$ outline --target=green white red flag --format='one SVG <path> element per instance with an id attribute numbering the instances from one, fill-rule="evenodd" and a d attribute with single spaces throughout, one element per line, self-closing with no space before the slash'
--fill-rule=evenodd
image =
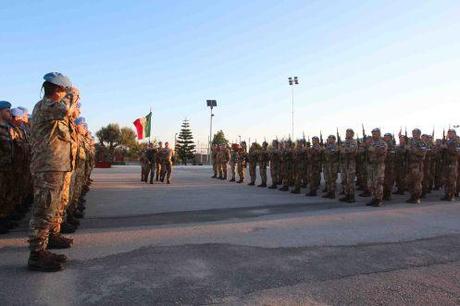
<path id="1" fill-rule="evenodd" d="M 152 113 L 150 112 L 149 114 L 144 117 L 139 118 L 134 121 L 133 124 L 135 125 L 137 132 L 138 139 L 140 140 L 151 137 L 150 136 L 151 130 L 151 119 Z"/>

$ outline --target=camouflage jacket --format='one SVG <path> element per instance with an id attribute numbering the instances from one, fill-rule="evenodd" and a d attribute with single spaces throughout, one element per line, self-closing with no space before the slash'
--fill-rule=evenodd
<path id="1" fill-rule="evenodd" d="M 368 147 L 368 162 L 371 163 L 375 164 L 384 163 L 385 159 L 386 159 L 388 147 L 386 143 L 386 142 L 381 139 L 376 140 L 372 139 L 371 142 Z"/>
<path id="2" fill-rule="evenodd" d="M 268 149 L 266 148 L 262 148 L 258 153 L 258 157 L 259 165 L 262 166 L 267 166 L 270 160 L 270 153 Z"/>
<path id="3" fill-rule="evenodd" d="M 330 163 L 337 163 L 339 160 L 339 153 L 337 144 L 326 144 L 324 151 L 324 156 L 325 162 Z"/>
<path id="4" fill-rule="evenodd" d="M 8 124 L 0 124 L 0 171 L 11 171 L 12 167 L 13 159 L 13 154 L 12 125 Z"/>
<path id="5" fill-rule="evenodd" d="M 32 149 L 31 172 L 45 172 L 52 171 L 67 172 L 72 170 L 72 164 L 73 160 L 72 151 L 72 147 L 74 144 L 70 122 L 70 118 L 68 115 L 68 109 L 72 102 L 72 96 L 68 95 L 59 102 L 55 102 L 45 97 L 35 105 L 33 112 L 32 119 L 31 137 Z"/>
<path id="6" fill-rule="evenodd" d="M 356 159 L 358 149 L 358 145 L 356 140 L 352 139 L 345 139 L 340 148 L 340 153 L 344 161 L 355 161 Z"/>
<path id="7" fill-rule="evenodd" d="M 412 139 L 409 141 L 408 152 L 409 158 L 409 162 L 410 164 L 415 163 L 419 163 L 423 162 L 424 158 L 425 158 L 427 149 L 426 145 L 422 140 Z"/>

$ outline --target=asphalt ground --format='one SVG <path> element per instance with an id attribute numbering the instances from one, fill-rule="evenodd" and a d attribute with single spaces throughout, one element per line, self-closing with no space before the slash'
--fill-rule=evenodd
<path id="1" fill-rule="evenodd" d="M 362 198 L 352 204 L 316 197 L 311 197 L 211 179 L 209 167 L 175 167 L 172 185 L 156 183 L 152 185 L 140 182 L 139 166 L 121 166 L 108 169 L 95 169 L 92 190 L 88 193 L 86 216 L 77 232 L 71 236 L 75 241 L 73 248 L 62 252 L 71 258 L 64 271 L 56 273 L 29 272 L 26 267 L 28 253 L 26 222 L 12 233 L 0 237 L 0 305 L 205 305 L 209 304 L 230 305 L 460 305 L 460 202 L 440 202 L 441 192 L 433 192 L 419 205 L 403 203 L 408 196 L 398 196 L 381 208 L 365 207 L 366 199 Z"/>

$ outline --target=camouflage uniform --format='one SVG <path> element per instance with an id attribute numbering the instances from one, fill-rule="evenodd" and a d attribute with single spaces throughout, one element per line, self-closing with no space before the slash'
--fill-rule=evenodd
<path id="1" fill-rule="evenodd" d="M 248 157 L 248 161 L 249 165 L 248 167 L 249 169 L 250 181 L 249 185 L 254 185 L 256 180 L 256 169 L 258 157 L 258 150 L 254 143 L 250 148 L 249 150 Z"/>
<path id="2" fill-rule="evenodd" d="M 303 184 L 304 175 L 306 172 L 306 166 L 305 162 L 306 158 L 305 157 L 306 153 L 304 143 L 304 141 L 299 141 L 294 151 L 293 156 L 293 163 L 294 167 L 293 171 L 294 175 L 294 185 L 295 187 L 293 191 L 292 189 L 292 193 L 300 193 L 301 188 Z"/>
<path id="3" fill-rule="evenodd" d="M 358 148 L 357 141 L 352 138 L 347 138 L 341 146 L 340 149 L 343 173 L 342 178 L 345 182 L 343 183 L 345 196 L 343 199 L 345 201 L 353 202 L 355 198 L 355 191 L 354 182 L 356 174 L 356 159 Z"/>
<path id="4" fill-rule="evenodd" d="M 425 140 L 426 149 L 426 153 L 425 158 L 423 162 L 423 171 L 422 192 L 422 196 L 423 198 L 426 194 L 431 192 L 433 185 L 432 166 L 434 154 L 433 149 L 433 145 L 431 141 L 427 140 L 426 142 Z"/>
<path id="5" fill-rule="evenodd" d="M 270 187 L 271 189 L 275 189 L 280 182 L 280 165 L 281 167 L 279 144 L 277 140 L 273 141 L 272 146 L 269 153 L 270 161 L 270 172 L 272 183 Z"/>
<path id="6" fill-rule="evenodd" d="M 393 193 L 398 194 L 404 194 L 404 191 L 407 190 L 407 183 L 408 161 L 408 152 L 405 144 L 400 144 L 395 147 L 394 166 L 395 164 L 395 179 L 397 190 Z"/>
<path id="7" fill-rule="evenodd" d="M 320 186 L 321 180 L 321 171 L 322 165 L 323 149 L 319 143 L 313 143 L 311 147 L 307 149 L 308 161 L 309 161 L 308 166 L 309 181 L 308 184 L 310 188 L 310 192 L 306 195 L 312 196 L 316 196 L 317 190 Z"/>
<path id="8" fill-rule="evenodd" d="M 13 188 L 14 184 L 13 173 L 13 141 L 12 137 L 13 133 L 13 127 L 8 123 L 0 124 L 0 222 L 8 216 L 11 212 L 11 208 L 14 207 L 14 192 Z"/>
<path id="9" fill-rule="evenodd" d="M 239 149 L 238 154 L 237 170 L 239 178 L 239 179 L 238 183 L 242 183 L 244 181 L 246 164 L 247 160 L 247 157 L 246 146 L 244 145 Z"/>
<path id="10" fill-rule="evenodd" d="M 230 156 L 229 166 L 230 166 L 231 177 L 230 181 L 232 181 L 232 182 L 236 180 L 236 168 L 238 161 L 238 149 L 236 148 L 232 148 Z"/>
<path id="11" fill-rule="evenodd" d="M 444 149 L 445 163 L 445 176 L 446 180 L 445 189 L 445 197 L 442 199 L 450 201 L 454 200 L 457 191 L 458 169 L 460 154 L 460 142 L 456 139 L 448 139 L 445 145 L 447 147 Z"/>
<path id="12" fill-rule="evenodd" d="M 161 180 L 163 183 L 165 176 L 168 184 L 170 183 L 170 179 L 172 172 L 172 161 L 174 157 L 174 151 L 170 148 L 166 148 L 166 147 L 162 149 L 161 157 L 162 155 L 162 165 L 161 167 L 162 171 L 161 176 Z"/>
<path id="13" fill-rule="evenodd" d="M 259 187 L 266 187 L 267 185 L 267 169 L 270 159 L 270 153 L 268 150 L 268 144 L 264 141 L 262 148 L 258 153 L 259 173 L 260 173 L 261 181 L 262 181 Z"/>
<path id="14" fill-rule="evenodd" d="M 63 220 L 57 220 L 63 199 L 63 193 L 65 186 L 66 178 L 72 170 L 73 159 L 72 152 L 73 141 L 70 129 L 70 117 L 68 114 L 68 110 L 73 101 L 73 96 L 69 93 L 65 98 L 58 102 L 54 102 L 46 97 L 37 103 L 33 112 L 32 132 L 31 136 L 32 148 L 32 152 L 31 169 L 33 177 L 34 191 L 34 203 L 30 225 L 31 232 L 29 241 L 31 251 L 38 252 L 46 249 L 51 228 L 56 222 L 60 223 Z"/>
<path id="15" fill-rule="evenodd" d="M 230 150 L 228 147 L 224 147 L 222 150 L 221 165 L 221 171 L 223 175 L 223 179 L 226 180 L 228 175 L 228 164 L 230 160 L 231 156 Z"/>
<path id="16" fill-rule="evenodd" d="M 383 196 L 383 200 L 389 201 L 391 198 L 393 188 L 395 180 L 395 168 L 396 152 L 396 148 L 392 138 L 391 140 L 387 141 L 387 155 L 385 161 L 385 172 L 384 177 Z"/>
<path id="17" fill-rule="evenodd" d="M 213 171 L 213 178 L 217 178 L 218 172 L 218 165 L 217 160 L 218 148 L 214 144 L 211 148 L 211 159 Z"/>
<path id="18" fill-rule="evenodd" d="M 338 177 L 339 163 L 339 154 L 338 147 L 336 143 L 327 143 L 324 150 L 323 154 L 324 158 L 324 173 L 327 189 L 327 194 L 323 197 L 331 198 L 335 198 L 336 194 L 336 182 Z"/>
<path id="19" fill-rule="evenodd" d="M 370 144 L 368 146 L 368 162 L 367 166 L 368 184 L 369 191 L 371 192 L 373 199 L 369 204 L 376 205 L 380 205 L 383 197 L 383 188 L 385 169 L 385 161 L 387 153 L 387 144 L 381 139 L 372 139 Z"/>
<path id="20" fill-rule="evenodd" d="M 407 202 L 419 203 L 422 193 L 423 171 L 423 163 L 426 153 L 426 145 L 422 140 L 418 139 L 410 139 L 408 146 L 408 187 L 411 197 Z"/>

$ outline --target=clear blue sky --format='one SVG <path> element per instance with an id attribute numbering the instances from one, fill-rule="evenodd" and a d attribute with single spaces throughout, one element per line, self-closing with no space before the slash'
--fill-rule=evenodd
<path id="1" fill-rule="evenodd" d="M 400 126 L 419 127 L 430 133 L 434 124 L 440 133 L 443 126 L 460 123 L 460 1 L 277 1 L 267 0 L 242 1 L 3 1 L 0 10 L 1 37 L 0 60 L 0 98 L 31 108 L 39 98 L 43 73 L 57 70 L 68 75 L 81 90 L 84 115 L 94 131 L 111 121 L 132 127 L 133 120 L 153 110 L 153 132 L 159 139 L 172 141 L 184 118 L 190 119 L 194 134 L 201 144 L 206 142 L 209 131 L 209 112 L 204 101 L 209 97 L 218 100 L 214 129 L 223 129 L 232 141 L 239 137 L 257 139 L 288 136 L 290 132 L 290 89 L 287 83 L 287 76 L 296 75 L 302 80 L 295 93 L 296 117 L 296 137 L 306 134 L 312 136 L 321 130 L 325 134 L 349 127 L 360 129 L 362 121 L 369 129 L 378 126 L 389 132 L 397 132 Z"/>

